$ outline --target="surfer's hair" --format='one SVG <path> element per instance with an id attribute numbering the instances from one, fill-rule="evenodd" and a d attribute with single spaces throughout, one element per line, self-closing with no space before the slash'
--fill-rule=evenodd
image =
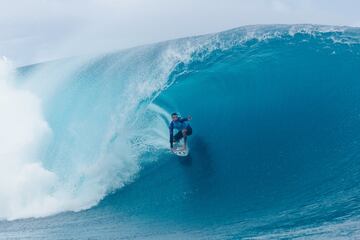
<path id="1" fill-rule="evenodd" d="M 179 115 L 175 112 L 170 115 L 172 116 L 177 116 Z"/>

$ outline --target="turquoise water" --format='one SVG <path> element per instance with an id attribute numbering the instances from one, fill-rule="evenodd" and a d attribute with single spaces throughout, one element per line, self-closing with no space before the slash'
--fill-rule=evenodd
<path id="1" fill-rule="evenodd" d="M 18 169 L 27 168 L 29 163 L 36 163 L 45 173 L 34 182 L 32 173 L 24 175 L 27 185 L 19 185 L 25 192 L 0 195 L 0 200 L 9 210 L 0 212 L 0 239 L 247 239 L 311 238 L 309 239 L 360 238 L 359 156 L 360 132 L 360 31 L 356 28 L 303 25 L 275 25 L 271 26 L 249 26 L 215 34 L 176 40 L 97 56 L 67 59 L 18 69 L 14 79 L 15 91 L 29 91 L 40 103 L 41 111 L 35 113 L 46 125 L 48 130 L 29 145 L 33 159 L 20 159 Z M 189 158 L 178 158 L 169 152 L 168 133 L 169 113 L 174 112 L 192 116 L 193 136 L 189 139 L 190 153 Z"/>

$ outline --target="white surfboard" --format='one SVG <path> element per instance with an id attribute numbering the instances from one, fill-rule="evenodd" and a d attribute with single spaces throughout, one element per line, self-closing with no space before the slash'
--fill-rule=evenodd
<path id="1" fill-rule="evenodd" d="M 178 156 L 183 157 L 187 156 L 189 153 L 189 149 L 187 146 L 185 151 L 183 148 L 184 148 L 184 145 L 183 138 L 180 142 L 176 143 L 173 144 L 174 148 L 173 152 Z"/>

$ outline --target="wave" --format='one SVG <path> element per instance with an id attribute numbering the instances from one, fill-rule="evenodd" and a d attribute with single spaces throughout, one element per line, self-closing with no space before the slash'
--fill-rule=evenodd
<path id="1" fill-rule="evenodd" d="M 137 212 L 140 204 L 142 214 L 178 219 L 179 212 L 189 222 L 204 218 L 210 211 L 214 214 L 205 221 L 217 221 L 235 226 L 246 219 L 253 230 L 254 226 L 269 234 L 275 225 L 285 229 L 307 226 L 313 228 L 323 223 L 355 218 L 358 214 L 358 167 L 356 163 L 358 156 L 358 90 L 360 47 L 360 34 L 358 28 L 304 25 L 274 25 L 270 26 L 249 26 L 214 34 L 175 40 L 97 56 L 66 59 L 17 69 L 14 73 L 1 69 L 2 84 L 0 88 L 2 99 L 1 110 L 10 120 L 1 123 L 1 142 L 12 154 L 2 153 L 1 168 L 3 172 L 0 187 L 0 217 L 7 219 L 46 216 L 65 211 L 79 211 L 93 207 L 110 194 L 99 207 L 120 198 L 126 211 Z M 168 165 L 157 169 L 151 187 L 145 184 L 144 175 L 151 164 L 169 162 L 167 131 L 168 112 L 192 113 L 194 134 L 190 141 L 192 172 L 190 180 Z M 183 177 L 164 185 L 160 179 L 171 179 L 170 173 Z M 154 210 L 150 205 L 160 197 L 163 208 Z M 135 189 L 132 194 L 124 195 L 123 186 Z M 264 218 L 264 224 L 256 224 L 254 218 Z M 149 196 L 143 195 L 146 189 L 154 193 Z M 243 234 L 249 234 L 243 225 Z"/>

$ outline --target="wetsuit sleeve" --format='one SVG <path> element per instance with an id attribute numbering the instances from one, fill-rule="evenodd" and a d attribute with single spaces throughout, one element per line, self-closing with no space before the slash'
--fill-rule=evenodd
<path id="1" fill-rule="evenodd" d="M 170 143 L 170 147 L 173 148 L 173 133 L 174 125 L 172 121 L 169 126 L 170 140 L 169 139 Z"/>
<path id="2" fill-rule="evenodd" d="M 181 122 L 190 121 L 187 119 L 189 118 L 182 118 L 178 120 Z"/>

